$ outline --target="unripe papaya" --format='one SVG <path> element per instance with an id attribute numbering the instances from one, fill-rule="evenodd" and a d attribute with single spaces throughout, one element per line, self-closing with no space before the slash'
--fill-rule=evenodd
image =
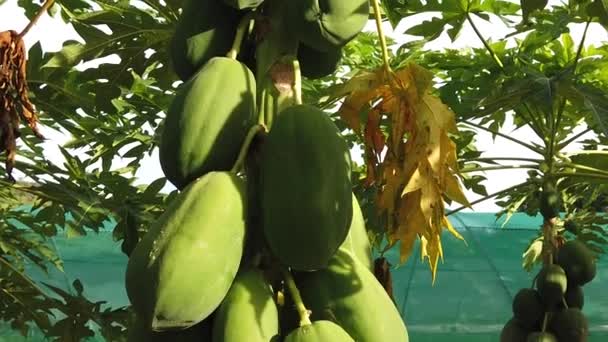
<path id="1" fill-rule="evenodd" d="M 159 158 L 162 169 L 168 180 L 180 190 L 195 179 L 211 171 L 225 171 L 230 170 L 237 158 L 247 132 L 257 121 L 255 103 L 256 85 L 253 73 L 243 64 L 236 60 L 224 57 L 215 57 L 210 60 L 197 74 L 179 89 L 167 113 L 159 147 Z"/>
<path id="2" fill-rule="evenodd" d="M 224 56 L 229 52 L 236 34 L 236 29 L 243 14 L 219 0 L 186 0 L 183 7 L 182 13 L 176 24 L 175 30 L 170 42 L 170 58 L 172 67 L 181 80 L 185 81 L 195 74 L 199 68 L 212 58 L 218 56 Z"/>
<path id="3" fill-rule="evenodd" d="M 570 240 L 560 247 L 557 254 L 557 264 L 561 266 L 564 270 L 568 279 L 568 282 L 574 285 L 582 286 L 594 279 L 597 271 L 595 258 L 586 245 L 581 240 Z"/>
<path id="4" fill-rule="evenodd" d="M 355 37 L 364 27 L 368 21 L 369 13 L 369 0 L 297 0 L 291 2 L 287 9 L 288 22 L 293 25 L 293 31 L 297 33 L 299 40 L 310 47 L 320 51 L 329 51 L 338 47 L 343 46 Z"/>
<path id="5" fill-rule="evenodd" d="M 159 331 L 187 328 L 205 319 L 218 307 L 228 291 L 237 273 L 240 263 L 244 245 L 246 208 L 244 181 L 230 172 L 211 172 L 190 184 L 177 196 L 136 246 L 129 259 L 126 271 L 126 288 L 128 297 L 134 310 L 150 330 Z"/>
<path id="6" fill-rule="evenodd" d="M 296 272 L 294 276 L 302 297 L 303 302 L 312 313 L 311 320 L 318 320 L 325 319 L 334 321 L 340 326 L 357 342 L 374 342 L 381 341 L 404 342 L 409 341 L 408 333 L 403 320 L 394 304 L 382 286 L 371 272 L 346 249 L 340 248 L 331 260 L 327 268 L 312 272 Z"/>
<path id="7" fill-rule="evenodd" d="M 269 342 L 279 338 L 279 325 L 278 310 L 273 298 L 273 292 L 271 287 L 260 270 L 250 269 L 239 272 L 224 300 L 216 312 L 214 319 L 213 332 L 213 342 L 239 342 L 243 341 L 254 342 Z"/>
<path id="8" fill-rule="evenodd" d="M 280 262 L 297 270 L 312 270 L 325 267 L 330 259 L 346 238 L 352 217 L 352 195 L 350 151 L 346 142 L 329 116 L 317 108 L 307 105 L 295 105 L 282 110 L 275 120 L 261 150 L 260 184 L 263 230 L 270 249 Z"/>
<path id="9" fill-rule="evenodd" d="M 285 338 L 284 342 L 354 342 L 353 338 L 338 325 L 330 321 L 324 320 L 316 321 L 311 324 L 301 326 L 293 331 Z"/>
<path id="10" fill-rule="evenodd" d="M 546 307 L 552 308 L 562 302 L 564 294 L 567 289 L 567 279 L 566 274 L 560 266 L 555 264 L 550 264 L 544 266 L 538 274 L 538 278 L 536 280 L 536 287 L 541 298 Z"/>
<path id="11" fill-rule="evenodd" d="M 525 342 L 528 335 L 532 332 L 527 329 L 523 327 L 519 324 L 515 318 L 511 318 L 503 327 L 501 331 L 500 338 L 500 342 Z"/>
<path id="12" fill-rule="evenodd" d="M 318 79 L 332 74 L 335 72 L 342 57 L 342 47 L 328 49 L 326 52 L 319 51 L 304 44 L 299 44 L 297 52 L 297 58 L 299 62 L 302 76 L 312 79 Z"/>
<path id="13" fill-rule="evenodd" d="M 540 203 L 540 212 L 544 219 L 551 219 L 559 216 L 561 205 L 561 199 L 559 193 L 553 184 L 549 182 L 544 182 L 543 189 L 541 194 Z"/>
<path id="14" fill-rule="evenodd" d="M 570 308 L 558 311 L 557 311 L 552 314 L 547 328 L 556 336 L 558 341 L 577 342 L 587 342 L 589 333 L 588 320 L 582 311 L 577 308 Z"/>
<path id="15" fill-rule="evenodd" d="M 175 330 L 159 332 L 155 332 L 147 328 L 143 322 L 138 319 L 135 324 L 129 327 L 127 342 L 172 342 L 176 341 L 183 342 L 211 342 L 211 324 L 207 319 L 191 327 L 181 330 Z"/>
<path id="16" fill-rule="evenodd" d="M 529 334 L 526 340 L 526 342 L 558 342 L 557 338 L 552 334 L 549 332 L 534 332 L 530 334 Z"/>
<path id="17" fill-rule="evenodd" d="M 372 259 L 372 253 L 371 246 L 365 225 L 365 221 L 356 197 L 353 192 L 352 199 L 353 213 L 351 223 L 347 237 L 341 248 L 344 247 L 351 251 L 355 257 L 371 271 L 374 269 L 374 263 Z"/>
<path id="18" fill-rule="evenodd" d="M 545 309 L 540 295 L 535 289 L 523 288 L 518 291 L 515 297 L 512 304 L 513 317 L 516 319 L 518 324 L 530 330 L 535 329 L 540 326 L 545 314 Z"/>

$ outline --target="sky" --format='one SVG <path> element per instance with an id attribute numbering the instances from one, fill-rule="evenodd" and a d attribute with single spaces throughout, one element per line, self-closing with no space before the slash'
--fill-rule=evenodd
<path id="1" fill-rule="evenodd" d="M 52 18 L 44 14 L 25 38 L 27 49 L 40 40 L 43 51 L 52 52 L 60 50 L 63 42 L 70 39 L 82 41 L 70 25 L 65 24 L 58 18 Z M 481 131 L 476 136 L 476 145 L 478 149 L 484 151 L 482 157 L 538 157 L 515 143 L 499 137 L 493 140 L 490 134 Z M 462 48 L 470 47 L 479 48 L 484 46 L 475 34 L 470 25 L 466 24 L 457 40 L 452 42 L 446 33 L 424 47 L 425 49 Z M 516 184 L 526 179 L 526 170 L 506 170 L 502 171 L 489 171 L 484 174 L 488 180 L 485 183 L 488 193 L 492 193 Z M 27 25 L 28 21 L 22 10 L 17 4 L 17 0 L 6 0 L 0 7 L 0 31 L 11 29 L 19 31 Z M 43 144 L 47 158 L 59 165 L 63 165 L 63 159 L 57 147 L 70 138 L 66 135 L 43 126 L 41 130 L 48 140 Z M 158 159 L 158 154 L 156 150 L 150 157 L 145 158 L 139 171 L 136 175 L 138 184 L 145 184 L 163 176 Z M 385 33 L 401 43 L 415 39 L 415 37 L 406 35 L 402 33 L 408 28 L 430 18 L 426 13 L 410 17 L 399 25 L 393 30 L 387 22 L 384 26 Z M 506 26 L 500 21 L 495 18 L 489 22 L 475 17 L 475 23 L 486 39 L 497 40 L 509 32 Z M 608 33 L 600 26 L 593 23 L 590 27 L 586 43 L 598 45 L 603 42 L 608 42 Z M 523 141 L 530 141 L 530 137 L 534 136 L 529 128 L 521 128 L 516 130 L 508 119 L 503 131 L 510 136 Z M 474 212 L 494 212 L 500 209 L 491 199 L 478 204 L 473 207 Z M 575 42 L 580 41 L 583 30 L 583 24 L 572 24 L 570 28 L 572 37 Z M 471 201 L 481 197 L 471 192 L 465 191 L 467 198 Z M 353 150 L 353 159 L 357 162 L 361 161 L 358 150 Z M 375 24 L 371 21 L 365 30 L 375 30 Z M 559 4 L 561 0 L 549 0 L 549 5 Z M 169 185 L 163 190 L 172 190 L 173 186 Z M 572 145 L 570 149 L 576 149 L 577 145 Z M 450 210 L 459 206 L 451 205 Z"/>

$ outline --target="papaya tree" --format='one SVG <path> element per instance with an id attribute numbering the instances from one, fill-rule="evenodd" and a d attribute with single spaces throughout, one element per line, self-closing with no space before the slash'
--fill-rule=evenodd
<path id="1" fill-rule="evenodd" d="M 606 95 L 605 46 L 588 47 L 584 44 L 590 25 L 608 25 L 604 0 L 570 1 L 549 7 L 544 1 L 459 0 L 407 1 L 370 1 L 369 21 L 376 21 L 375 31 L 360 34 L 344 47 L 341 55 L 326 46 L 324 53 L 325 69 L 305 69 L 318 55 L 299 48 L 296 56 L 302 67 L 302 102 L 324 109 L 352 146 L 361 148 L 364 164 L 353 169 L 353 186 L 375 248 L 380 254 L 400 243 L 401 261 L 409 259 L 415 241 L 423 242 L 434 282 L 442 255 L 441 234 L 444 228 L 458 237 L 450 222 L 446 203 L 456 202 L 468 207 L 486 199 L 498 199 L 504 216 L 519 211 L 546 217 L 537 237 L 527 248 L 524 265 L 529 269 L 539 260 L 550 265 L 561 246 L 574 237 L 597 255 L 603 252 L 605 216 L 597 209 L 605 205 L 607 99 Z M 138 185 L 142 166 L 160 145 L 165 116 L 185 77 L 195 66 L 171 63 L 183 49 L 171 39 L 176 31 L 198 29 L 179 26 L 181 15 L 189 15 L 187 0 L 95 1 L 55 0 L 42 4 L 19 1 L 29 19 L 48 9 L 73 26 L 83 41 L 66 41 L 60 52 L 44 52 L 38 42 L 28 50 L 24 76 L 11 86 L 34 105 L 3 91 L 0 137 L 4 161 L 0 231 L 0 277 L 4 290 L 0 297 L 0 318 L 25 335 L 32 323 L 53 339 L 70 341 L 93 335 L 89 322 L 98 326 L 106 340 L 120 340 L 132 322 L 131 308 L 109 308 L 85 299 L 81 282 L 73 282 L 73 292 L 34 283 L 25 273 L 25 262 L 61 269 L 61 261 L 50 247 L 48 238 L 64 230 L 70 236 L 81 236 L 100 229 L 108 219 L 116 223 L 112 234 L 127 255 L 177 196 L 164 177 Z M 285 60 L 266 78 L 281 49 L 292 50 L 291 43 L 281 31 L 259 47 L 254 70 L 260 88 L 269 90 L 260 97 L 279 107 L 265 112 L 264 123 L 271 126 L 275 111 L 296 101 L 286 83 L 293 83 L 290 59 Z M 482 130 L 502 139 L 510 138 L 503 128 L 507 117 L 512 117 L 516 127 L 529 127 L 542 143 L 516 141 L 538 157 L 534 158 L 482 156 L 474 140 L 475 131 Z M 519 168 L 530 170 L 523 184 L 510 184 L 503 190 L 487 195 L 480 172 Z M 422 48 L 445 33 L 454 41 L 465 26 L 472 27 L 484 48 L 432 51 Z M 395 27 L 421 12 L 440 15 L 407 30 L 422 39 L 399 46 L 382 31 L 382 20 Z M 490 42 L 476 26 L 476 21 L 499 18 L 513 31 L 498 42 Z M 70 138 L 57 147 L 61 160 L 47 158 L 41 136 L 56 131 Z M 567 25 L 575 23 L 585 26 L 581 41 L 573 41 Z M 113 56 L 119 60 L 83 69 L 80 64 Z M 282 25 L 286 18 L 271 15 L 272 21 L 260 21 L 259 27 Z M 237 58 L 246 63 L 251 56 L 246 38 Z M 470 203 L 463 194 L 463 187 L 484 196 Z M 258 6 L 262 1 L 232 1 L 232 6 Z M 573 143 L 583 144 L 580 151 L 564 151 Z M 26 128 L 18 122 L 19 114 L 30 126 Z M 38 126 L 30 119 L 38 113 Z M 23 193 L 29 195 L 25 210 Z M 582 133 L 571 133 L 583 125 Z"/>

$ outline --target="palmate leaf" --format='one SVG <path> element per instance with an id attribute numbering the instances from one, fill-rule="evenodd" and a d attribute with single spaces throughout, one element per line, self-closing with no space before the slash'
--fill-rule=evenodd
<path id="1" fill-rule="evenodd" d="M 520 9 L 518 5 L 508 1 L 494 0 L 432 0 L 428 1 L 414 0 L 415 1 L 384 0 L 383 5 L 394 28 L 400 21 L 409 16 L 426 12 L 440 15 L 408 29 L 405 33 L 424 37 L 426 41 L 431 41 L 439 37 L 448 25 L 450 27 L 447 32 L 453 42 L 457 38 L 466 20 L 468 14 L 474 14 L 485 20 L 489 20 L 488 12 L 500 16 L 504 20 L 508 20 L 503 16 L 515 14 Z"/>
<path id="2" fill-rule="evenodd" d="M 606 92 L 591 85 L 579 83 L 573 86 L 572 91 L 569 95 L 573 95 L 575 101 L 583 104 L 586 109 L 592 114 L 593 121 L 588 123 L 590 126 L 594 126 L 599 128 L 597 131 L 602 133 L 606 136 L 608 136 L 608 96 Z"/>
<path id="3" fill-rule="evenodd" d="M 448 135 L 457 131 L 453 112 L 435 96 L 431 95 L 433 74 L 416 64 L 410 64 L 401 69 L 389 72 L 383 67 L 373 70 L 363 70 L 336 90 L 335 97 L 346 97 L 338 112 L 345 123 L 358 134 L 364 142 L 367 177 L 364 184 L 377 190 L 376 205 L 386 220 L 386 234 L 389 241 L 389 248 L 401 240 L 400 261 L 404 262 L 411 254 L 415 240 L 419 238 L 422 242 L 421 257 L 428 257 L 433 281 L 435 281 L 438 260 L 442 258 L 441 233 L 444 227 L 459 239 L 463 238 L 451 225 L 444 214 L 444 196 L 464 205 L 469 205 L 456 176 L 457 166 L 455 145 Z M 388 123 L 382 126 L 385 116 Z"/>

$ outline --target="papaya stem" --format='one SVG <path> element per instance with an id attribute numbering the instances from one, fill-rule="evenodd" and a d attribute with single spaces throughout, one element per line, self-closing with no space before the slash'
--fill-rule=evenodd
<path id="1" fill-rule="evenodd" d="M 294 70 L 294 87 L 293 85 L 294 97 L 295 102 L 298 106 L 302 104 L 302 82 L 301 71 L 299 61 L 295 57 L 292 62 Z"/>
<path id="2" fill-rule="evenodd" d="M 26 26 L 22 31 L 18 34 L 17 39 L 18 40 L 22 39 L 30 30 L 36 23 L 39 19 L 51 6 L 54 2 L 54 0 L 46 0 L 45 2 L 39 10 Z"/>
<path id="3" fill-rule="evenodd" d="M 544 256 L 543 261 L 543 265 L 549 265 L 553 264 L 553 256 L 555 249 L 555 230 L 556 218 L 549 219 L 545 219 L 543 226 L 543 245 L 542 252 Z"/>
<path id="4" fill-rule="evenodd" d="M 249 30 L 251 22 L 254 18 L 255 12 L 249 12 L 242 18 L 237 27 L 236 34 L 231 48 L 227 54 L 227 58 L 236 59 L 240 51 L 240 47 L 242 42 L 245 35 Z"/>
<path id="5" fill-rule="evenodd" d="M 546 332 L 546 330 L 548 322 L 549 312 L 545 312 L 544 318 L 543 319 L 541 331 L 544 332 Z"/>
<path id="6" fill-rule="evenodd" d="M 234 173 L 238 173 L 242 167 L 248 151 L 251 144 L 256 135 L 260 132 L 265 131 L 265 126 L 258 124 L 252 127 L 251 127 L 246 136 L 242 146 L 241 147 L 239 154 L 235 163 L 231 170 Z"/>
<path id="7" fill-rule="evenodd" d="M 382 27 L 381 12 L 378 0 L 371 0 L 373 8 L 375 20 L 377 28 L 377 32 L 380 40 L 382 53 L 383 58 L 384 68 L 387 73 L 390 73 L 391 71 L 387 45 L 385 35 Z"/>
<path id="8" fill-rule="evenodd" d="M 299 325 L 301 326 L 308 325 L 312 324 L 310 320 L 310 312 L 306 308 L 301 297 L 300 293 L 290 272 L 286 269 L 282 269 L 282 271 L 287 287 L 294 302 L 297 310 L 300 317 L 300 321 Z"/>

